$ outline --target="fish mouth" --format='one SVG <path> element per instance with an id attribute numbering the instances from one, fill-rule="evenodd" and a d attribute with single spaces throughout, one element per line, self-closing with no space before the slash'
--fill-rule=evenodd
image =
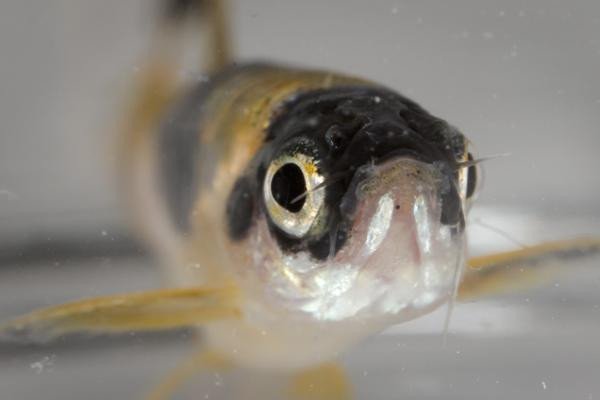
<path id="1" fill-rule="evenodd" d="M 396 157 L 379 164 L 367 166 L 357 170 L 352 182 L 340 205 L 341 214 L 348 220 L 350 230 L 346 244 L 329 262 L 327 267 L 316 271 L 310 282 L 316 282 L 314 296 L 308 309 L 317 318 L 323 320 L 340 320 L 349 318 L 372 319 L 390 318 L 394 323 L 414 318 L 426 313 L 445 302 L 452 294 L 462 268 L 464 249 L 464 231 L 462 223 L 448 224 L 444 219 L 445 199 L 448 195 L 448 182 L 444 169 L 435 164 L 423 162 L 410 157 Z M 459 216 L 462 221 L 462 209 Z"/>

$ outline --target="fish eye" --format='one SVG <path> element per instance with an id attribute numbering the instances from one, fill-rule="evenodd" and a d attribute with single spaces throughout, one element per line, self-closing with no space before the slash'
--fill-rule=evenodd
<path id="1" fill-rule="evenodd" d="M 324 179 L 319 173 L 314 160 L 309 156 L 303 154 L 283 155 L 272 161 L 267 170 L 264 183 L 263 192 L 266 208 L 270 218 L 275 225 L 286 233 L 297 238 L 304 236 L 310 230 L 320 211 L 324 200 L 324 192 L 318 188 Z"/>
<path id="2" fill-rule="evenodd" d="M 473 165 L 468 167 L 467 172 L 466 196 L 467 200 L 468 199 L 472 198 L 475 194 L 477 190 L 479 173 L 477 165 Z M 471 161 L 474 159 L 471 153 L 468 153 L 468 160 Z"/>
<path id="3" fill-rule="evenodd" d="M 307 187 L 303 172 L 299 166 L 293 163 L 286 163 L 277 170 L 274 175 L 271 182 L 271 193 L 274 199 L 280 206 L 293 213 L 299 212 L 302 208 L 305 202 L 305 197 L 303 195 L 306 191 Z"/>
<path id="4" fill-rule="evenodd" d="M 474 164 L 461 169 L 460 176 L 460 182 L 461 192 L 466 200 L 472 200 L 478 194 L 480 186 L 481 176 L 481 170 L 479 164 Z M 468 152 L 465 161 L 469 162 L 475 160 L 475 159 L 471 152 Z"/>

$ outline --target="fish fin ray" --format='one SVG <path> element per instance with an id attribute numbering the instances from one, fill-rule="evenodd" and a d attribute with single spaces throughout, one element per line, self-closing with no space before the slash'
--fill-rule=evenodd
<path id="1" fill-rule="evenodd" d="M 168 400 L 183 386 L 197 374 L 201 372 L 212 371 L 221 371 L 232 367 L 232 363 L 223 356 L 216 352 L 204 349 L 193 353 L 190 357 L 186 359 L 169 372 L 148 394 L 144 400 Z"/>
<path id="2" fill-rule="evenodd" d="M 326 363 L 301 372 L 295 376 L 293 378 L 288 389 L 288 396 L 285 398 L 296 400 L 348 400 L 352 399 L 351 386 L 345 373 L 342 367 L 334 363 Z"/>
<path id="3" fill-rule="evenodd" d="M 486 296 L 513 292 L 543 285 L 562 273 L 567 273 L 566 263 L 600 256 L 600 238 L 580 238 L 578 239 L 544 243 L 517 250 L 472 258 L 467 263 L 468 267 L 459 288 L 458 297 L 459 301 L 467 301 Z"/>
<path id="4" fill-rule="evenodd" d="M 117 333 L 133 331 L 150 331 L 172 329 L 196 325 L 222 319 L 235 318 L 241 316 L 237 304 L 237 290 L 233 287 L 212 288 L 194 287 L 188 288 L 166 289 L 86 299 L 34 311 L 0 325 L 0 339 L 30 342 L 44 342 L 66 334 L 77 333 Z"/>

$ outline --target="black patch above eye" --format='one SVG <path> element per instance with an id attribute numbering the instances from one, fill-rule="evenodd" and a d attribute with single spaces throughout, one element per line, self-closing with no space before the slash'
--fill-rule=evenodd
<path id="1" fill-rule="evenodd" d="M 233 240 L 241 240 L 247 235 L 252 222 L 254 211 L 254 206 L 253 187 L 248 177 L 241 177 L 236 182 L 229 196 L 226 207 L 226 215 L 227 227 L 229 235 Z"/>
<path id="2" fill-rule="evenodd" d="M 302 208 L 305 202 L 305 197 L 297 198 L 306 192 L 307 188 L 302 171 L 296 164 L 288 163 L 280 167 L 274 175 L 271 182 L 271 192 L 273 197 L 277 203 L 287 210 L 293 213 L 299 212 Z"/>
<path id="3" fill-rule="evenodd" d="M 467 175 L 467 179 L 466 198 L 470 198 L 474 195 L 477 185 L 477 178 L 478 180 L 477 172 L 477 168 L 474 166 L 469 166 L 468 169 Z M 469 161 L 473 161 L 473 157 L 471 153 L 468 153 L 468 159 Z"/>

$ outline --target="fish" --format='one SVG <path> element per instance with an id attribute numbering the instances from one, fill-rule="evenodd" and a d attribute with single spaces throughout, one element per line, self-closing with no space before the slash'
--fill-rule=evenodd
<path id="1" fill-rule="evenodd" d="M 226 365 L 271 371 L 298 371 L 293 386 L 298 393 L 330 393 L 325 398 L 351 398 L 349 385 L 332 360 L 385 328 L 423 316 L 455 300 L 468 300 L 536 284 L 546 279 L 557 263 L 600 254 L 600 239 L 584 238 L 548 244 L 467 260 L 466 216 L 479 191 L 480 163 L 468 138 L 457 128 L 430 113 L 413 100 L 381 84 L 360 77 L 269 62 L 232 63 L 224 1 L 165 1 L 158 36 L 145 70 L 141 72 L 121 136 L 120 153 L 121 186 L 134 228 L 163 266 L 166 289 L 86 299 L 33 312 L 0 325 L 0 337 L 41 343 L 69 333 L 118 333 L 192 327 L 202 331 L 201 350 L 193 356 L 193 365 L 218 369 Z M 209 78 L 179 83 L 174 64 L 185 21 L 207 24 L 209 42 L 205 53 Z M 189 375 L 189 366 L 177 371 L 153 392 L 151 399 L 167 398 L 184 375 Z M 315 375 L 329 377 L 315 389 Z M 530 273 L 516 274 L 524 268 Z"/>

